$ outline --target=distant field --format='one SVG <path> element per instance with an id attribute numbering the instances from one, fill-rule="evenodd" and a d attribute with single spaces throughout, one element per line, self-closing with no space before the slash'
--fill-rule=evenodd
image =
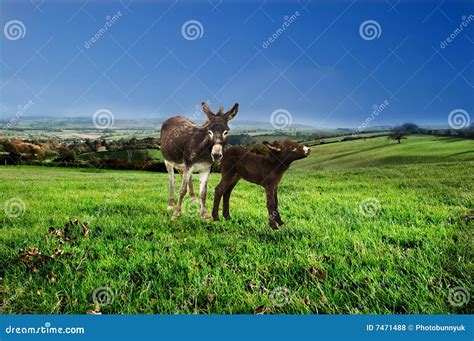
<path id="1" fill-rule="evenodd" d="M 296 168 L 300 170 L 331 170 L 353 168 L 360 168 L 423 163 L 432 163 L 462 161 L 474 161 L 474 140 L 463 139 L 452 137 L 440 137 L 416 135 L 411 135 L 399 144 L 395 141 L 387 139 L 387 137 L 380 137 L 368 139 L 362 139 L 337 143 L 320 145 L 312 147 L 312 153 L 308 158 L 299 162 Z"/>
<path id="2" fill-rule="evenodd" d="M 350 138 L 353 136 L 349 134 L 347 135 L 343 135 L 332 137 L 326 138 L 322 138 L 318 140 L 309 140 L 304 142 L 309 146 L 318 145 L 322 143 L 320 142 L 326 143 L 330 143 L 339 142 L 343 141 L 344 138 Z M 388 132 L 380 131 L 379 132 L 363 133 L 357 134 L 357 138 L 367 138 L 376 136 L 381 135 L 388 135 Z"/>
<path id="3" fill-rule="evenodd" d="M 450 291 L 457 286 L 473 294 L 472 221 L 459 219 L 473 209 L 474 199 L 474 140 L 411 136 L 400 144 L 381 138 L 344 142 L 313 147 L 310 158 L 296 162 L 284 177 L 279 189 L 280 210 L 287 227 L 275 232 L 268 228 L 263 189 L 242 181 L 237 186 L 231 200 L 232 222 L 208 223 L 198 218 L 196 208 L 187 198 L 180 221 L 170 222 L 171 213 L 166 210 L 168 191 L 167 175 L 151 172 L 0 166 L 0 204 L 5 207 L 12 198 L 25 204 L 24 214 L 15 218 L 0 212 L 0 313 L 82 313 L 95 308 L 92 297 L 95 289 L 107 287 L 114 299 L 100 309 L 102 313 L 343 313 L 358 314 L 417 313 L 430 314 L 474 312 L 473 300 L 459 307 L 450 303 Z M 76 231 L 73 242 L 59 243 L 56 236 L 47 237 L 50 227 L 60 228 L 72 218 L 89 223 L 90 233 L 86 236 Z M 42 265 L 40 256 L 24 256 L 34 246 L 45 255 L 54 255 Z M 212 192 L 219 179 L 219 174 L 211 174 L 208 202 L 212 203 Z M 24 248 L 22 260 L 18 254 Z"/>
<path id="4" fill-rule="evenodd" d="M 115 159 L 131 162 L 139 160 L 144 160 L 149 157 L 156 162 L 164 162 L 163 157 L 160 150 L 156 149 L 134 149 L 136 150 L 113 151 L 93 152 L 80 154 L 78 159 L 86 160 L 90 160 L 96 158 L 103 160 L 104 158 Z"/>
<path id="5" fill-rule="evenodd" d="M 62 139 L 94 139 L 105 138 L 108 140 L 129 139 L 132 137 L 138 138 L 155 137 L 159 137 L 159 129 L 151 130 L 135 129 L 118 129 L 108 132 L 95 129 L 83 129 L 79 128 L 75 129 L 74 128 L 66 129 L 54 129 L 50 130 L 44 129 L 30 129 L 26 128 L 23 130 L 10 130 L 7 134 L 3 135 L 7 138 L 16 139 L 50 139 L 54 137 Z"/>

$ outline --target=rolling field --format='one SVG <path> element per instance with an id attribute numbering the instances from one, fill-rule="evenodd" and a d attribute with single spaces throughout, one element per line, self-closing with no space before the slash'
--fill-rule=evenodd
<path id="1" fill-rule="evenodd" d="M 459 218 L 474 208 L 474 140 L 411 136 L 400 144 L 381 138 L 343 142 L 313 147 L 311 157 L 294 163 L 279 185 L 280 212 L 287 226 L 275 232 L 268 227 L 263 188 L 241 181 L 231 197 L 231 221 L 216 223 L 201 220 L 195 206 L 187 196 L 180 220 L 170 222 L 171 212 L 167 211 L 168 183 L 167 174 L 151 172 L 0 166 L 0 248 L 0 313 L 85 313 L 92 310 L 108 313 L 282 313 L 357 314 L 418 313 L 429 314 L 474 312 L 473 299 L 460 305 L 453 292 L 473 294 L 472 220 Z M 208 210 L 212 204 L 213 190 L 219 179 L 219 174 L 211 174 L 208 196 Z"/>
<path id="2" fill-rule="evenodd" d="M 452 137 L 441 137 L 414 135 L 398 144 L 396 141 L 390 140 L 385 137 L 372 138 L 318 146 L 312 148 L 316 155 L 312 155 L 308 158 L 301 161 L 296 168 L 306 171 L 311 170 L 332 170 L 354 168 L 378 167 L 425 163 L 441 163 L 462 161 L 474 161 L 474 141 Z"/>

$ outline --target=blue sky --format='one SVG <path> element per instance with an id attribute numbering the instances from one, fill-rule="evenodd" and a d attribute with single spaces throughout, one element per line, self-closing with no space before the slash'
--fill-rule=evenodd
<path id="1" fill-rule="evenodd" d="M 16 114 L 18 105 L 33 103 L 23 115 L 71 116 L 92 116 L 97 110 L 107 108 L 118 118 L 145 118 L 166 117 L 178 114 L 192 116 L 201 101 L 208 100 L 214 108 L 220 105 L 228 108 L 235 102 L 240 102 L 240 111 L 236 119 L 267 121 L 276 109 L 288 110 L 294 123 L 305 123 L 320 127 L 357 127 L 371 116 L 374 106 L 387 102 L 386 108 L 371 120 L 371 125 L 395 124 L 410 121 L 422 124 L 447 124 L 448 115 L 452 110 L 461 108 L 472 116 L 474 109 L 474 16 L 473 1 L 267 1 L 113 1 L 1 0 L 0 23 L 3 28 L 12 20 L 19 20 L 25 28 L 19 39 L 9 39 L 4 31 L 0 39 L 0 106 L 1 118 L 8 119 Z M 198 21 L 202 27 L 196 40 L 187 40 L 182 33 L 183 24 L 191 20 Z M 378 23 L 375 36 L 361 36 L 360 27 L 367 19 Z M 84 46 L 106 23 L 115 14 L 119 18 L 90 46 Z M 292 14 L 293 19 L 271 44 L 264 48 L 263 43 L 280 29 Z M 442 48 L 440 44 L 453 34 L 454 38 Z M 464 21 L 463 31 L 455 33 Z"/>

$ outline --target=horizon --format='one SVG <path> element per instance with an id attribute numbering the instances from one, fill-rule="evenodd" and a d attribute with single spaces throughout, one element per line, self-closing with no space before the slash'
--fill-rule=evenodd
<path id="1" fill-rule="evenodd" d="M 474 3 L 467 1 L 445 2 L 373 1 L 308 1 L 263 3 L 195 1 L 168 1 L 157 3 L 146 1 L 73 1 L 66 3 L 55 1 L 29 2 L 31 1 L 2 1 L 1 23 L 4 28 L 0 50 L 0 119 L 47 116 L 60 118 L 91 117 L 99 111 L 108 111 L 117 119 L 162 119 L 175 115 L 199 118 L 199 102 L 208 100 L 213 110 L 222 105 L 226 108 L 239 101 L 240 109 L 235 122 L 255 121 L 266 122 L 278 127 L 290 128 L 293 123 L 322 129 L 342 127 L 356 128 L 368 121 L 368 127 L 395 126 L 411 121 L 421 126 L 447 126 L 452 112 L 457 111 L 469 122 L 474 109 L 473 22 Z M 8 30 L 14 20 L 20 35 Z M 19 108 L 31 101 L 31 105 L 23 113 Z"/>
<path id="2" fill-rule="evenodd" d="M 289 131 L 301 129 L 322 130 L 354 130 L 357 126 L 336 126 L 330 127 L 316 126 L 293 121 L 291 126 L 282 129 L 274 128 L 269 120 L 244 119 L 241 120 L 229 122 L 229 126 L 244 126 L 252 124 L 259 125 L 254 129 L 259 130 L 264 129 Z M 27 121 L 42 120 L 77 120 L 90 121 L 91 130 L 97 130 L 91 117 L 86 115 L 80 116 L 59 116 L 37 115 L 32 116 L 23 114 L 22 119 Z M 415 121 L 407 121 L 399 124 L 373 125 L 364 129 L 367 131 L 381 129 L 388 129 L 395 128 L 404 124 L 412 123 L 424 129 L 434 128 L 441 129 L 450 129 L 450 125 L 448 123 L 442 124 L 419 124 Z M 147 121 L 164 121 L 169 117 L 122 117 L 120 118 L 114 118 L 115 123 L 129 121 L 139 123 L 143 123 Z M 193 123 L 201 123 L 205 120 L 194 120 Z M 74 130 L 74 128 L 69 128 L 65 127 L 64 130 Z M 8 120 L 0 119 L 0 122 L 8 122 Z M 155 129 L 160 129 L 161 123 L 159 124 Z M 474 127 L 474 122 L 469 125 Z M 81 129 L 86 129 L 86 127 L 82 127 Z M 245 127 L 246 130 L 251 127 Z M 123 130 L 127 128 L 119 128 Z M 18 127 L 22 129 L 26 128 Z"/>

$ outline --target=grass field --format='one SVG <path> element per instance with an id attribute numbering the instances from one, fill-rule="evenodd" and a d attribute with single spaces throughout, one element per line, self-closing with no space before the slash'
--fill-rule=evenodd
<path id="1" fill-rule="evenodd" d="M 78 158 L 82 160 L 90 160 L 96 158 L 102 160 L 106 158 L 115 159 L 131 162 L 135 161 L 151 159 L 156 162 L 164 162 L 164 160 L 160 150 L 156 149 L 137 149 L 133 150 L 113 151 L 91 152 L 80 154 Z"/>
<path id="2" fill-rule="evenodd" d="M 473 295 L 472 221 L 459 219 L 473 208 L 474 198 L 474 141 L 417 136 L 408 138 L 399 145 L 385 137 L 315 146 L 309 158 L 296 162 L 284 177 L 279 189 L 280 212 L 287 226 L 276 232 L 268 228 L 263 190 L 249 183 L 239 182 L 231 200 L 232 222 L 203 222 L 188 198 L 178 222 L 170 221 L 171 213 L 166 211 L 168 187 L 167 175 L 145 172 L 42 168 L 38 167 L 0 167 L 0 203 L 5 209 L 0 212 L 0 313 L 84 313 L 95 308 L 94 298 L 100 292 L 101 313 L 336 313 L 474 313 L 473 299 L 460 305 L 452 294 L 455 290 Z M 50 226 L 59 229 L 74 218 L 88 223 L 89 234 L 74 224 L 69 230 L 70 240 L 53 235 L 48 237 Z M 209 204 L 219 175 L 212 173 L 209 188 Z M 14 211 L 12 202 L 20 203 L 20 209 Z"/>

